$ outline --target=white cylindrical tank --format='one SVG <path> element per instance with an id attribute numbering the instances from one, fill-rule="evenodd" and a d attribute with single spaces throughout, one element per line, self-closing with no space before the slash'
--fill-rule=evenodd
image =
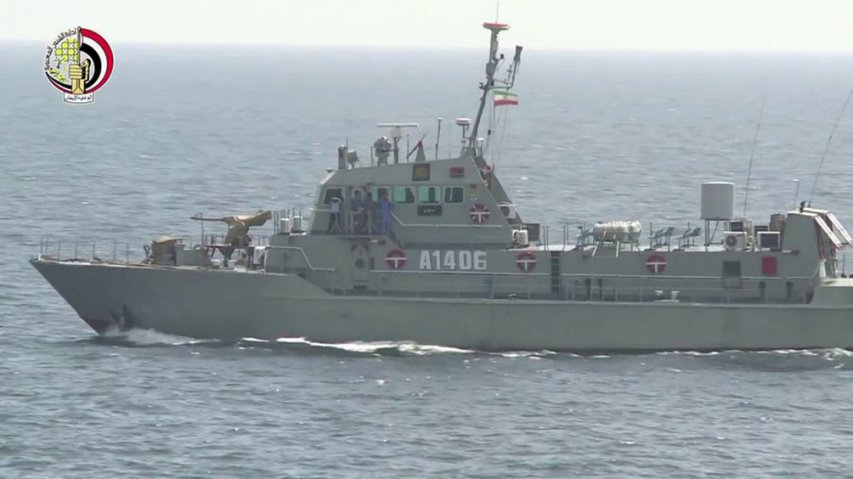
<path id="1" fill-rule="evenodd" d="M 290 234 L 291 232 L 291 223 L 290 218 L 284 217 L 286 218 L 280 218 L 279 221 L 279 234 Z"/>
<path id="2" fill-rule="evenodd" d="M 708 220 L 731 220 L 734 216 L 734 183 L 728 182 L 706 182 L 701 185 L 701 219 Z"/>

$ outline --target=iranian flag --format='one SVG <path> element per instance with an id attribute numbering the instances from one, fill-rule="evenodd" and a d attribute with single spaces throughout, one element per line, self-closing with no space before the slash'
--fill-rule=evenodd
<path id="1" fill-rule="evenodd" d="M 494 99 L 494 106 L 513 105 L 518 105 L 518 97 L 516 93 L 512 93 L 505 89 L 493 89 Z"/>

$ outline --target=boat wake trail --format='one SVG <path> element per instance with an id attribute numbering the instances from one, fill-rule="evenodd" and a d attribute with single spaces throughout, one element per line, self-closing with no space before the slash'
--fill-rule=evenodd
<path id="1" fill-rule="evenodd" d="M 280 338 L 274 341 L 267 341 L 250 338 L 244 338 L 241 342 L 257 345 L 274 345 L 287 350 L 295 352 L 311 351 L 318 352 L 339 352 L 345 354 L 387 356 L 425 356 L 439 354 L 469 354 L 476 353 L 476 351 L 437 345 L 422 345 L 417 343 L 402 341 L 398 342 L 390 341 L 366 342 L 328 343 L 310 341 L 301 337 L 296 338 Z"/>
<path id="2" fill-rule="evenodd" d="M 153 347 L 176 346 L 205 345 L 215 346 L 224 344 L 223 342 L 213 339 L 205 340 L 173 335 L 149 329 L 134 328 L 122 331 L 117 328 L 111 328 L 101 335 L 93 338 L 93 341 L 99 344 L 124 346 L 129 347 Z"/>
<path id="3" fill-rule="evenodd" d="M 546 350 L 536 351 L 505 351 L 499 352 L 464 349 L 439 345 L 428 345 L 407 341 L 392 341 L 329 343 L 310 341 L 303 337 L 286 337 L 273 340 L 246 338 L 230 342 L 214 339 L 197 339 L 163 333 L 155 330 L 135 328 L 123 331 L 115 329 L 84 341 L 104 345 L 130 347 L 173 347 L 236 348 L 240 350 L 264 350 L 287 354 L 308 355 L 402 357 L 418 357 L 448 355 L 472 355 L 533 360 L 604 360 L 615 359 L 624 360 L 631 357 L 655 357 L 668 362 L 677 361 L 680 369 L 689 361 L 699 368 L 736 369 L 777 372 L 828 369 L 853 370 L 853 351 L 838 348 L 822 349 L 753 351 L 731 350 L 707 352 L 687 351 L 662 352 L 647 354 L 579 354 Z"/>
<path id="4" fill-rule="evenodd" d="M 413 342 L 399 341 L 328 343 L 311 341 L 301 337 L 293 338 L 280 338 L 273 341 L 247 337 L 236 341 L 226 341 L 215 339 L 198 339 L 169 334 L 150 329 L 133 328 L 124 331 L 114 328 L 107 331 L 101 335 L 85 339 L 81 342 L 103 345 L 130 347 L 202 347 L 219 349 L 236 347 L 242 350 L 268 350 L 286 353 L 355 356 L 426 356 L 442 354 L 485 354 L 477 351 L 437 345 L 424 345 Z M 521 357 L 538 353 L 517 352 L 507 353 L 507 357 Z"/>
<path id="5" fill-rule="evenodd" d="M 739 369 L 768 372 L 785 372 L 832 369 L 841 370 L 853 370 L 853 351 L 837 348 L 826 349 L 791 349 L 760 351 L 729 350 L 714 352 L 666 352 L 656 353 L 660 357 L 694 359 L 700 364 L 720 369 L 735 370 Z"/>

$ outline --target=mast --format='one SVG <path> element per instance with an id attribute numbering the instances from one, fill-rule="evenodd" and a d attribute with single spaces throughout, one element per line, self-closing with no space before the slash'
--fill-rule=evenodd
<path id="1" fill-rule="evenodd" d="M 494 77 L 498 64 L 501 59 L 498 55 L 498 36 L 500 32 L 509 29 L 509 24 L 494 23 L 488 22 L 483 24 L 483 27 L 491 31 L 491 36 L 489 57 L 486 66 L 486 81 L 481 83 L 479 87 L 483 90 L 477 114 L 468 139 L 468 147 L 471 152 L 475 151 L 478 130 L 485 107 L 489 91 L 494 87 Z"/>
<path id="2" fill-rule="evenodd" d="M 509 25 L 495 22 L 493 23 L 488 22 L 483 24 L 483 27 L 491 31 L 490 49 L 488 61 L 486 65 L 486 80 L 478 86 L 483 90 L 478 110 L 468 138 L 468 149 L 472 152 L 476 152 L 476 144 L 479 127 L 488 97 L 488 93 L 495 88 L 495 75 L 498 65 L 504 58 L 502 54 L 498 55 L 498 36 L 500 32 L 509 29 Z M 522 46 L 516 46 L 513 61 L 508 70 L 505 80 L 496 80 L 504 88 L 510 89 L 514 84 L 516 74 L 518 70 L 522 50 Z"/>

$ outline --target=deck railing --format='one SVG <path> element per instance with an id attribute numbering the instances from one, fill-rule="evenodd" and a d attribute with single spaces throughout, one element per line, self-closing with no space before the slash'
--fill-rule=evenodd
<path id="1" fill-rule="evenodd" d="M 721 303 L 809 303 L 814 286 L 819 280 L 818 275 L 789 277 L 746 277 L 726 279 L 712 276 L 670 276 L 663 278 L 651 278 L 639 275 L 620 275 L 560 274 L 560 284 L 552 284 L 552 276 L 546 273 L 505 273 L 371 270 L 370 288 L 357 294 L 398 295 L 422 297 L 445 297 L 497 299 L 543 299 L 606 302 L 626 301 L 637 302 L 667 301 Z M 629 280 L 632 284 L 607 284 L 606 280 Z M 791 289 L 790 296 L 785 294 L 786 287 Z M 694 286 L 684 285 L 688 281 L 693 282 Z"/>
<path id="2" fill-rule="evenodd" d="M 129 242 L 102 240 L 98 240 L 83 238 L 70 239 L 50 237 L 41 237 L 39 245 L 39 258 L 66 261 L 97 262 L 124 264 L 136 263 L 144 259 L 143 247 L 132 248 Z"/>
<path id="3" fill-rule="evenodd" d="M 369 272 L 376 280 L 373 284 L 377 295 L 403 295 L 421 297 L 469 297 L 493 299 L 498 298 L 532 298 L 541 296 L 541 290 L 551 277 L 547 274 L 503 273 L 491 273 L 471 271 L 442 272 L 438 271 L 402 271 L 373 270 Z"/>
<path id="4" fill-rule="evenodd" d="M 214 245 L 223 244 L 225 239 L 226 235 L 209 234 L 204 236 L 204 246 L 209 245 Z M 262 235 L 252 234 L 250 237 L 252 246 L 265 246 L 269 245 L 269 240 L 272 235 Z M 185 244 L 191 244 L 193 241 L 184 241 Z"/>

